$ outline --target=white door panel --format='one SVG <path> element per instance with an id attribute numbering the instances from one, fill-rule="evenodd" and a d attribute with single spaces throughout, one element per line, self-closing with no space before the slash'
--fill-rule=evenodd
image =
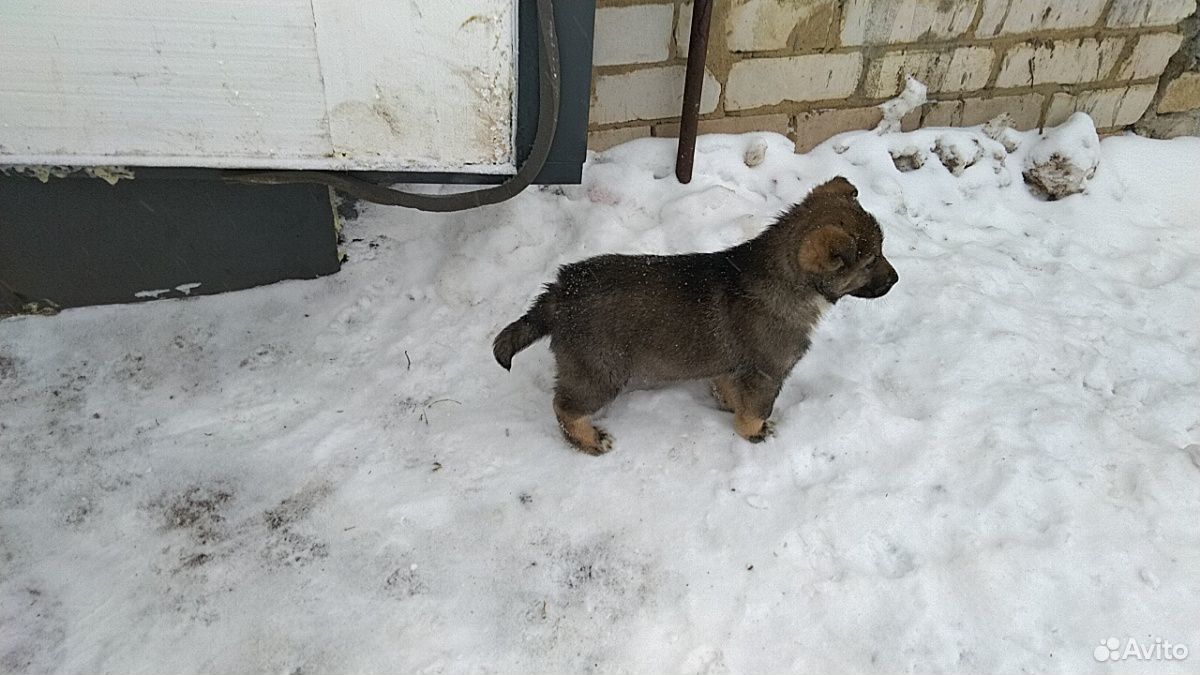
<path id="1" fill-rule="evenodd" d="M 485 0 L 424 2 L 387 0 L 313 0 L 331 136 L 336 154 L 383 167 L 407 164 L 415 169 L 474 165 L 512 167 L 514 74 L 513 51 L 514 12 L 512 0 Z"/>
<path id="2" fill-rule="evenodd" d="M 515 1 L 507 0 L 0 0 L 0 164 L 37 164 L 431 170 L 493 173 L 512 171 Z"/>

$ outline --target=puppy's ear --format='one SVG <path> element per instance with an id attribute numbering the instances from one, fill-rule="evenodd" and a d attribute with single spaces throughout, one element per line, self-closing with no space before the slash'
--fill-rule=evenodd
<path id="1" fill-rule="evenodd" d="M 838 226 L 827 225 L 815 229 L 807 235 L 801 245 L 799 256 L 800 265 L 804 271 L 817 274 L 828 274 L 839 270 L 853 263 L 857 255 L 856 245 L 853 238 Z"/>
<path id="2" fill-rule="evenodd" d="M 855 198 L 859 195 L 855 186 L 844 177 L 838 176 L 816 187 L 812 192 L 833 196 L 845 196 Z"/>

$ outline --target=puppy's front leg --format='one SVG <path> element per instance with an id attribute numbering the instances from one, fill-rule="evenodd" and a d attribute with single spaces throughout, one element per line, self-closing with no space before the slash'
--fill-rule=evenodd
<path id="1" fill-rule="evenodd" d="M 734 413 L 734 426 L 738 434 L 753 443 L 762 442 L 774 434 L 774 424 L 768 419 L 772 413 L 774 402 L 780 390 L 782 378 L 775 378 L 760 370 L 756 369 L 750 372 L 714 378 L 714 388 Z"/>
<path id="2" fill-rule="evenodd" d="M 734 412 L 733 402 L 736 400 L 737 395 L 730 376 L 719 376 L 710 381 L 710 390 L 719 410 L 726 412 Z"/>

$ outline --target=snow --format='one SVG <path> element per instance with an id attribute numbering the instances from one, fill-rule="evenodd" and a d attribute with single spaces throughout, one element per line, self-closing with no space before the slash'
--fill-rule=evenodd
<path id="1" fill-rule="evenodd" d="M 933 150 L 943 165 L 955 176 L 961 176 L 963 172 L 979 161 L 984 156 L 984 149 L 980 142 L 978 134 L 965 132 L 948 131 L 941 134 L 934 145 Z M 1005 153 L 995 153 L 996 157 L 1003 159 Z"/>
<path id="2" fill-rule="evenodd" d="M 909 74 L 906 78 L 905 86 L 898 96 L 879 105 L 883 115 L 881 122 L 876 127 L 876 133 L 881 135 L 900 131 L 903 117 L 927 102 L 927 86 Z"/>
<path id="3" fill-rule="evenodd" d="M 1078 112 L 1073 114 L 1060 126 L 1047 131 L 1030 151 L 1026 159 L 1025 179 L 1049 196 L 1056 199 L 1083 191 L 1086 183 L 1095 173 L 1099 159 L 1099 139 L 1092 119 L 1085 113 Z"/>
<path id="4" fill-rule="evenodd" d="M 453 216 L 371 206 L 347 227 L 349 261 L 339 275 L 224 294 L 0 320 L 0 672 L 904 672 L 1189 672 L 1200 657 L 1200 324 L 1200 191 L 1196 182 L 1200 139 L 1107 138 L 1086 191 L 1051 203 L 1032 195 L 1019 174 L 1037 133 L 1021 134 L 1013 155 L 980 131 L 926 129 L 906 134 L 846 133 L 803 156 L 772 134 L 701 137 L 692 184 L 674 181 L 672 141 L 644 138 L 591 157 L 581 186 L 534 188 L 509 203 Z M 718 250 L 754 235 L 781 209 L 833 175 L 847 175 L 882 225 L 900 283 L 883 299 L 840 301 L 824 319 L 776 405 L 777 438 L 756 446 L 739 439 L 702 382 L 625 394 L 601 418 L 617 446 L 601 459 L 574 452 L 561 440 L 551 412 L 552 360 L 543 342 L 519 354 L 510 374 L 492 362 L 490 339 L 522 311 L 559 264 L 602 252 Z M 1093 653 L 1109 637 L 1186 644 L 1191 660 L 1097 663 Z M 938 146 L 987 150 L 956 177 L 931 152 Z M 899 171 L 891 153 L 906 146 L 930 158 L 918 169 Z"/>
<path id="5" fill-rule="evenodd" d="M 1005 111 L 993 118 L 982 127 L 982 132 L 988 137 L 1001 143 L 1007 152 L 1011 153 L 1020 145 L 1021 135 L 1015 131 L 1013 117 Z"/>

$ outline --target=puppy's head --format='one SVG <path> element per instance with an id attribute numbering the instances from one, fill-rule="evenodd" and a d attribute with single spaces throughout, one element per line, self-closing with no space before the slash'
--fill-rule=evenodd
<path id="1" fill-rule="evenodd" d="M 801 270 L 826 297 L 834 299 L 847 295 L 865 298 L 875 298 L 886 294 L 898 279 L 898 274 L 882 252 L 883 234 L 876 219 L 862 208 L 857 199 L 858 191 L 846 178 L 837 177 L 815 188 L 802 203 L 805 224 L 798 252 L 798 264 Z"/>

